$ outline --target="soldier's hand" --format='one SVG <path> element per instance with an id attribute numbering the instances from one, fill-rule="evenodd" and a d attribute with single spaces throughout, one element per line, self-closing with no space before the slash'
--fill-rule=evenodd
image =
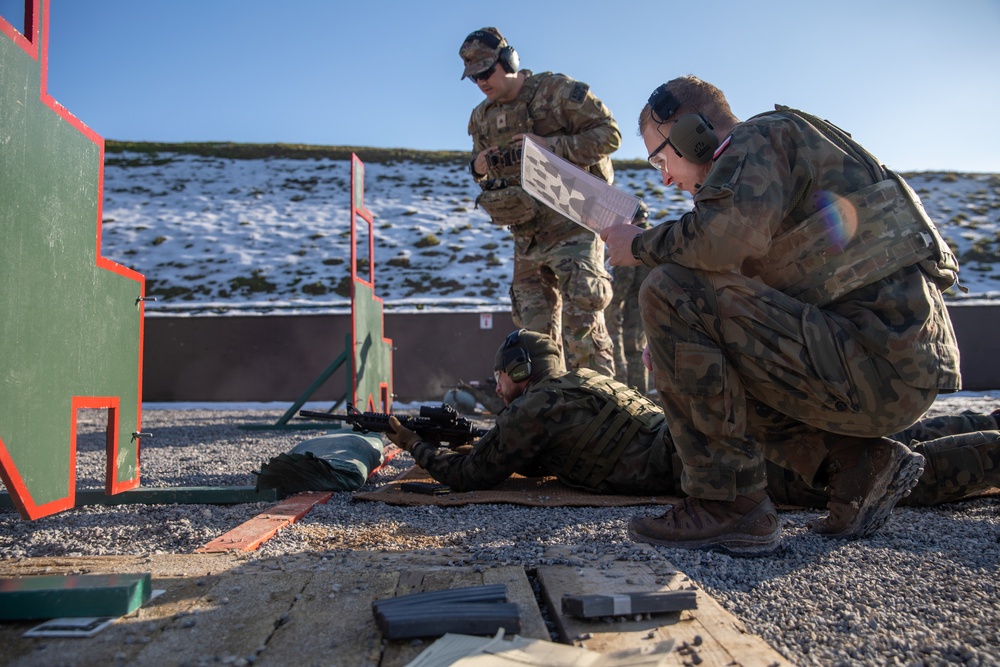
<path id="1" fill-rule="evenodd" d="M 393 443 L 405 451 L 409 452 L 414 445 L 421 440 L 419 436 L 413 431 L 404 427 L 395 416 L 390 416 L 388 421 L 391 431 L 386 432 L 386 437 Z"/>
<path id="2" fill-rule="evenodd" d="M 474 160 L 473 166 L 476 173 L 482 177 L 488 174 L 489 166 L 488 156 L 498 151 L 498 146 L 490 146 L 479 153 Z"/>
<path id="3" fill-rule="evenodd" d="M 523 133 L 519 134 L 513 135 L 512 140 L 523 146 L 523 139 L 526 137 L 530 138 L 533 142 L 546 149 L 550 149 L 550 147 L 547 139 L 538 135 L 531 133 Z"/>
<path id="4" fill-rule="evenodd" d="M 634 225 L 626 223 L 605 228 L 600 234 L 601 239 L 607 244 L 609 261 L 612 266 L 637 266 L 643 263 L 633 257 L 631 245 L 634 237 L 642 233 L 640 229 Z"/>
<path id="5" fill-rule="evenodd" d="M 651 350 L 648 344 L 644 348 L 641 357 L 644 365 L 648 371 L 652 372 Z"/>

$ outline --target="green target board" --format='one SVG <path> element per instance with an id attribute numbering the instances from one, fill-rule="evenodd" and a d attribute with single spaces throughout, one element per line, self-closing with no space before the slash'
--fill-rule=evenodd
<path id="1" fill-rule="evenodd" d="M 144 277 L 101 256 L 104 140 L 54 100 L 46 91 L 49 0 L 27 1 L 23 28 L 0 18 L 0 295 L 0 476 L 21 515 L 33 520 L 74 506 L 77 412 L 83 408 L 108 410 L 106 494 L 114 494 L 139 485 L 139 455 Z"/>

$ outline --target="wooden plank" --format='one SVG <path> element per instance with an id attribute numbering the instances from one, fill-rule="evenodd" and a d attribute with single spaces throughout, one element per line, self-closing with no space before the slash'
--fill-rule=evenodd
<path id="1" fill-rule="evenodd" d="M 151 572 L 153 588 L 166 591 L 86 641 L 71 639 L 25 639 L 20 635 L 38 621 L 0 623 L 0 645 L 5 646 L 4 664 L 13 667 L 47 667 L 54 664 L 229 664 L 244 660 L 260 667 L 323 665 L 402 667 L 435 641 L 385 641 L 376 626 L 371 607 L 372 601 L 407 593 L 502 583 L 507 587 L 509 599 L 520 606 L 523 634 L 543 639 L 549 638 L 524 568 L 512 566 L 491 568 L 445 566 L 436 555 L 359 551 L 319 560 L 313 554 L 249 560 L 235 553 L 189 554 L 0 560 L 0 576 L 93 572 Z"/>
<path id="2" fill-rule="evenodd" d="M 286 622 L 279 626 L 267 644 L 267 648 L 254 663 L 254 667 L 286 667 L 291 664 L 320 664 L 331 667 L 377 667 L 381 658 L 382 638 L 373 620 L 371 605 L 373 600 L 392 597 L 398 584 L 399 574 L 391 569 L 369 571 L 360 575 L 346 572 L 328 571 L 317 572 L 297 596 Z M 319 663 L 302 661 L 302 656 L 321 656 Z"/>
<path id="3" fill-rule="evenodd" d="M 471 568 L 448 568 L 401 572 L 395 596 L 454 588 L 479 585 L 483 583 L 481 573 Z M 386 641 L 380 667 L 403 667 L 414 659 L 433 642 L 433 638 L 425 641 L 415 640 Z"/>
<path id="4" fill-rule="evenodd" d="M 175 615 L 159 632 L 155 642 L 150 643 L 141 651 L 133 664 L 146 665 L 168 665 L 201 664 L 205 662 L 224 662 L 256 655 L 258 651 L 264 650 L 277 627 L 287 621 L 295 596 L 304 589 L 311 576 L 309 572 L 242 573 L 237 577 L 230 571 L 197 599 L 188 613 Z"/>
<path id="5" fill-rule="evenodd" d="M 507 589 L 508 600 L 517 604 L 519 608 L 521 625 L 520 636 L 534 639 L 551 640 L 532 588 L 523 568 L 506 566 L 486 569 L 482 572 L 484 584 L 503 583 Z"/>
<path id="6" fill-rule="evenodd" d="M 745 667 L 770 667 L 792 664 L 761 638 L 748 633 L 743 625 L 700 588 L 696 588 L 698 609 L 637 618 L 632 616 L 609 624 L 602 619 L 579 619 L 562 613 L 561 600 L 563 595 L 610 594 L 692 589 L 693 584 L 680 572 L 666 561 L 661 561 L 656 571 L 649 564 L 614 562 L 600 568 L 559 566 L 541 566 L 537 572 L 545 599 L 563 641 L 602 653 L 631 649 L 650 648 L 660 642 L 674 639 L 675 645 L 666 664 L 678 666 L 695 663 L 694 654 L 705 667 L 729 665 L 741 665 Z"/>
<path id="7" fill-rule="evenodd" d="M 500 583 L 506 585 L 509 600 L 518 605 L 522 628 L 521 636 L 548 640 L 549 636 L 529 582 L 523 568 L 506 566 L 497 568 L 447 568 L 401 572 L 394 596 L 456 588 Z M 387 641 L 380 667 L 401 667 L 414 659 L 437 638 L 422 641 Z"/>
<path id="8" fill-rule="evenodd" d="M 300 519 L 317 504 L 326 503 L 332 496 L 333 492 L 304 492 L 286 499 L 268 510 L 201 547 L 195 550 L 196 553 L 209 553 L 233 550 L 250 551 L 257 549 L 264 542 L 272 537 L 281 529 Z"/>

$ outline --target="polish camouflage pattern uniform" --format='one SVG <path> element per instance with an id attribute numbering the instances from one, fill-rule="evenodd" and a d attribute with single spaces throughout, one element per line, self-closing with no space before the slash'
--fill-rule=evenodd
<path id="1" fill-rule="evenodd" d="M 611 297 L 611 280 L 605 268 L 604 247 L 597 236 L 519 191 L 521 205 L 531 207 L 527 214 L 515 212 L 511 217 L 490 211 L 484 202 L 492 189 L 504 184 L 509 191 L 520 190 L 520 158 L 510 157 L 490 165 L 488 172 L 477 180 L 485 191 L 476 202 L 490 213 L 494 223 L 508 226 L 514 238 L 514 267 L 510 291 L 513 321 L 521 328 L 548 334 L 561 343 L 568 368 L 591 368 L 613 376 L 613 345 L 608 335 L 603 312 Z M 550 72 L 535 74 L 528 70 L 520 70 L 527 77 L 517 99 L 507 104 L 485 100 L 472 111 L 468 130 L 473 139 L 473 158 L 489 146 L 497 146 L 502 153 L 516 134 L 532 133 L 547 139 L 547 149 L 611 183 L 614 173 L 609 156 L 621 145 L 620 131 L 610 111 L 590 90 L 587 84 Z"/>
<path id="2" fill-rule="evenodd" d="M 827 259 L 822 251 L 803 253 L 786 266 L 781 261 L 802 248 L 785 244 L 799 225 L 833 210 L 861 225 L 854 248 L 862 247 L 872 227 L 882 223 L 847 207 L 832 209 L 827 205 L 895 177 L 845 135 L 832 140 L 829 126 L 794 110 L 781 109 L 738 124 L 719 151 L 702 187 L 695 193 L 693 210 L 674 222 L 661 224 L 642 234 L 633 249 L 651 270 L 639 297 L 652 357 L 653 379 L 684 469 L 682 485 L 687 495 L 724 502 L 766 487 L 766 458 L 814 483 L 838 434 L 871 439 L 905 429 L 921 416 L 939 392 L 960 389 L 959 352 L 941 291 L 954 282 L 958 264 L 940 242 L 907 265 L 875 278 L 854 269 L 850 290 L 838 294 L 836 284 L 819 286 L 825 295 L 792 296 L 796 284 L 774 277 L 774 267 L 794 269 L 802 282 L 818 272 L 809 263 Z M 923 208 L 910 190 L 906 203 L 910 218 Z M 920 238 L 940 241 L 932 224 Z M 838 229 L 833 215 L 827 227 Z M 811 236 L 799 243 L 809 249 Z M 872 246 L 885 240 L 876 234 Z"/>
<path id="3" fill-rule="evenodd" d="M 672 465 L 673 448 L 663 441 L 670 435 L 663 427 L 663 412 L 650 400 L 611 378 L 587 369 L 547 372 L 530 381 L 525 392 L 497 415 L 494 427 L 476 442 L 468 454 L 457 453 L 429 442 L 419 442 L 410 449 L 415 461 L 437 480 L 457 491 L 489 489 L 516 472 L 526 476 L 553 475 L 566 485 L 605 494 L 656 494 L 673 487 Z"/>
<path id="4" fill-rule="evenodd" d="M 437 443 L 420 441 L 410 449 L 415 461 L 435 479 L 459 492 L 492 488 L 514 473 L 530 476 L 554 476 L 569 486 L 604 494 L 683 496 L 681 481 L 682 467 L 660 408 L 643 396 L 614 380 L 587 370 L 550 372 L 530 382 L 526 391 L 497 416 L 495 426 L 474 444 L 470 453 L 458 453 Z M 995 416 L 966 414 L 924 420 L 891 437 L 905 443 L 928 458 L 924 474 L 903 504 L 925 506 L 964 499 L 1000 485 L 1000 434 Z M 767 461 L 768 490 L 776 502 L 824 509 L 829 498 L 824 491 L 810 487 L 799 475 Z M 599 443 L 611 424 L 626 414 L 614 431 L 619 434 L 638 422 L 634 436 L 616 453 L 620 440 L 609 440 L 604 447 L 592 447 L 597 456 L 579 453 L 578 442 Z M 603 425 L 591 433 L 595 421 Z"/>

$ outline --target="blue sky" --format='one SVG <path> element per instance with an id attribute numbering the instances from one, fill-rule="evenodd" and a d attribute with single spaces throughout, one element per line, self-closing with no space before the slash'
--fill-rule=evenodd
<path id="1" fill-rule="evenodd" d="M 466 33 L 488 24 L 498 27 L 518 51 L 524 68 L 558 71 L 586 82 L 613 111 L 622 129 L 623 143 L 615 158 L 646 157 L 634 120 L 650 92 L 661 82 L 681 74 L 695 74 L 723 88 L 739 118 L 745 118 L 783 103 L 823 116 L 850 132 L 889 166 L 901 171 L 932 170 L 1000 172 L 1000 133 L 994 129 L 1000 113 L 1000 6 L 999 0 L 908 1 L 852 0 L 819 3 L 806 0 L 770 0 L 754 2 L 598 2 L 594 0 L 481 3 L 453 0 L 417 2 L 302 0 L 293 3 L 274 0 L 51 0 L 49 92 L 102 137 L 122 140 L 271 142 L 466 150 L 472 145 L 466 131 L 469 112 L 483 97 L 471 83 L 462 80 L 458 48 Z M 19 12 L 24 0 L 0 0 L 0 15 Z"/>

